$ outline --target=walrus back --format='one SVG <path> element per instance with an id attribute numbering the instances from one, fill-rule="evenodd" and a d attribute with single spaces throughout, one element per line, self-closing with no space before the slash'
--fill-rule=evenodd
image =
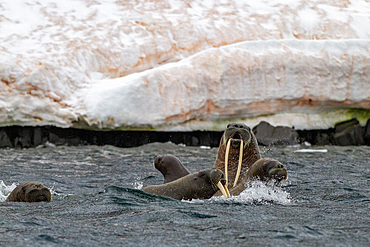
<path id="1" fill-rule="evenodd" d="M 18 187 L 15 188 L 9 195 L 5 201 L 8 202 L 24 202 L 25 200 L 25 195 L 22 191 L 21 192 L 22 188 L 18 186 Z"/>
<path id="2" fill-rule="evenodd" d="M 213 187 L 210 180 L 209 176 L 202 178 L 198 176 L 199 172 L 190 174 L 171 182 L 163 184 L 158 185 L 154 185 L 148 186 L 142 189 L 142 191 L 155 195 L 164 196 L 179 200 L 205 199 L 207 199 L 211 197 L 215 194 L 218 189 Z"/>

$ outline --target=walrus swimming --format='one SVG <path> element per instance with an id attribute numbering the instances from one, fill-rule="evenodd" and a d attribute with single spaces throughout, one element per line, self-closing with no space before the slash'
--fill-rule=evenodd
<path id="1" fill-rule="evenodd" d="M 52 201 L 52 198 L 50 190 L 44 186 L 41 182 L 33 181 L 29 182 L 22 183 L 15 188 L 6 199 L 6 202 L 39 202 L 44 201 L 48 202 Z"/>
<path id="2" fill-rule="evenodd" d="M 251 166 L 247 172 L 246 177 L 248 177 L 250 180 L 254 179 L 258 179 L 262 181 L 267 181 L 274 180 L 277 182 L 287 179 L 288 174 L 282 163 L 274 159 L 270 158 L 261 158 Z"/>
<path id="3" fill-rule="evenodd" d="M 219 169 L 224 172 L 227 186 L 230 189 L 236 186 L 239 180 L 244 180 L 247 171 L 251 165 L 261 158 L 260 151 L 258 147 L 257 139 L 250 128 L 244 124 L 238 123 L 229 123 L 221 138 L 216 161 L 214 167 Z"/>
<path id="4" fill-rule="evenodd" d="M 155 168 L 161 172 L 164 178 L 164 183 L 167 183 L 176 180 L 189 174 L 190 174 L 189 170 L 183 166 L 183 165 L 180 160 L 176 157 L 172 155 L 160 155 L 155 158 L 155 159 L 153 164 Z"/>
<path id="5" fill-rule="evenodd" d="M 142 189 L 145 192 L 152 194 L 173 198 L 179 200 L 206 199 L 211 198 L 219 189 L 227 199 L 230 195 L 230 194 L 225 184 L 226 183 L 223 172 L 221 170 L 213 168 L 198 172 L 187 175 L 171 182 L 159 185 L 154 185 L 148 186 Z"/>
<path id="6" fill-rule="evenodd" d="M 282 180 L 286 180 L 288 176 L 287 171 L 284 167 L 283 164 L 276 160 L 271 158 L 261 158 L 251 166 L 247 172 L 245 177 L 235 187 L 230 190 L 230 195 L 238 195 L 248 186 L 248 182 L 255 180 L 268 181 L 275 181 L 276 184 L 280 183 Z"/>

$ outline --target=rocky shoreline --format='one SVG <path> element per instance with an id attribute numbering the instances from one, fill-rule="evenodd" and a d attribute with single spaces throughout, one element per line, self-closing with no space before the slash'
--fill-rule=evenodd
<path id="1" fill-rule="evenodd" d="M 18 126 L 0 127 L 0 148 L 30 148 L 34 147 L 67 145 L 71 146 L 86 145 L 111 145 L 119 147 L 135 147 L 154 142 L 172 142 L 176 144 L 184 144 L 188 146 L 204 146 L 217 147 L 223 132 L 219 131 L 168 132 L 146 131 L 98 131 L 68 128 L 60 128 L 52 126 L 28 127 Z M 261 122 L 253 128 L 260 146 L 289 145 L 294 145 L 304 143 L 309 143 L 312 145 L 338 145 L 342 146 L 359 145 L 370 145 L 370 119 L 368 119 L 366 126 L 362 127 L 355 118 L 350 120 L 336 124 L 334 128 L 323 130 L 296 130 L 290 127 L 278 126 L 273 126 L 266 122 Z"/>

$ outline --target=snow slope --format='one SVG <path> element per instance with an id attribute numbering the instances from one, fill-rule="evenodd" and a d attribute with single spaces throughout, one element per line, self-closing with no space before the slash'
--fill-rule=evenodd
<path id="1" fill-rule="evenodd" d="M 347 109 L 351 108 L 370 109 L 370 3 L 366 1 L 304 1 L 300 0 L 278 1 L 139 1 L 79 0 L 51 1 L 12 0 L 0 3 L 0 125 L 53 125 L 64 127 L 133 129 L 131 128 L 176 130 L 215 129 L 224 128 L 224 122 L 236 120 L 252 124 L 262 119 L 278 124 L 293 125 L 297 128 L 330 128 L 335 122 L 349 117 Z"/>

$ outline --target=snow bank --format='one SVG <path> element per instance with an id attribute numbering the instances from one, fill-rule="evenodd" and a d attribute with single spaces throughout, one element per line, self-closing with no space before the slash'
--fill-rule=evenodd
<path id="1" fill-rule="evenodd" d="M 0 3 L 0 125 L 54 125 L 62 127 L 183 129 L 215 129 L 215 123 L 237 118 L 247 121 L 265 114 L 278 114 L 296 119 L 299 127 L 310 128 L 325 125 L 318 122 L 307 122 L 307 116 L 330 110 L 356 107 L 370 109 L 369 69 L 370 3 L 361 0 L 348 2 L 306 1 L 169 1 L 98 1 L 14 0 Z"/>

